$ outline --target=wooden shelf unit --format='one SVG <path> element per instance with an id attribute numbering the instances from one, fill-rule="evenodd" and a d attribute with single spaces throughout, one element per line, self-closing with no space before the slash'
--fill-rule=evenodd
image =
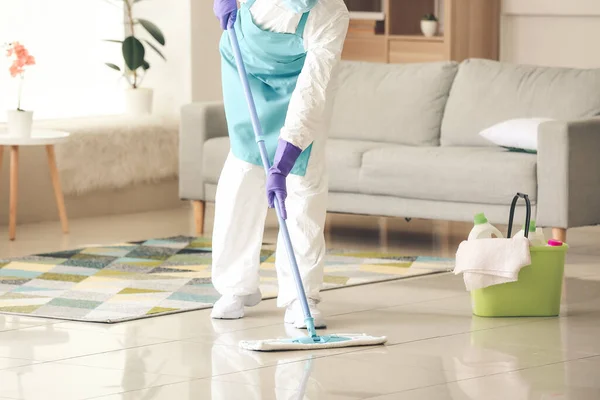
<path id="1" fill-rule="evenodd" d="M 419 42 L 444 42 L 444 35 L 437 35 L 433 37 L 426 37 L 422 35 L 395 35 L 391 34 L 387 36 L 389 40 L 399 40 Z"/>
<path id="2" fill-rule="evenodd" d="M 459 62 L 468 58 L 482 58 L 498 60 L 499 54 L 499 40 L 501 0 L 347 0 L 350 11 L 376 11 L 381 1 L 385 20 L 377 23 L 379 30 L 375 30 L 376 22 L 372 21 L 373 29 L 369 31 L 369 21 L 361 20 L 351 20 L 351 26 L 345 44 L 342 58 L 346 60 L 354 60 L 387 63 L 402 63 L 444 61 L 451 60 Z M 444 31 L 437 36 L 428 38 L 421 34 L 420 23 L 422 16 L 429 13 L 438 14 L 443 7 L 443 19 L 439 19 Z M 354 7 L 362 7 L 356 10 L 350 8 Z"/>

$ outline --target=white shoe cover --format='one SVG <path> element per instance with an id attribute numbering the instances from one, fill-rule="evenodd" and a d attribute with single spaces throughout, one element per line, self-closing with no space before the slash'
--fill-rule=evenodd
<path id="1" fill-rule="evenodd" d="M 261 302 L 262 298 L 262 294 L 260 290 L 257 290 L 256 292 L 250 295 L 246 296 L 243 297 L 244 301 L 244 305 L 248 307 L 252 307 L 257 305 Z"/>
<path id="2" fill-rule="evenodd" d="M 244 317 L 244 307 L 246 306 L 250 307 L 255 306 L 261 302 L 262 295 L 259 289 L 258 291 L 251 295 L 241 296 L 223 295 L 214 305 L 211 314 L 211 318 L 216 319 L 238 319 Z"/>
<path id="3" fill-rule="evenodd" d="M 284 320 L 286 324 L 292 324 L 295 328 L 300 329 L 306 329 L 305 317 L 300 302 L 297 300 L 295 300 L 287 307 L 285 315 Z M 317 303 L 313 299 L 308 299 L 309 308 L 311 312 L 315 324 L 315 328 L 325 328 L 326 324 L 325 320 L 320 311 L 317 307 Z"/>

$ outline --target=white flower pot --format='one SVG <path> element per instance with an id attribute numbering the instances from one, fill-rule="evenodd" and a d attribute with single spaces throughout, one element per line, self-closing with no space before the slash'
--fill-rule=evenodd
<path id="1" fill-rule="evenodd" d="M 148 88 L 137 88 L 135 89 L 126 89 L 125 93 L 126 99 L 126 110 L 128 114 L 136 115 L 152 114 L 153 96 L 153 90 Z"/>
<path id="2" fill-rule="evenodd" d="M 422 20 L 421 23 L 421 30 L 424 36 L 428 37 L 432 37 L 435 36 L 438 30 L 438 21 Z"/>
<path id="3" fill-rule="evenodd" d="M 33 111 L 7 110 L 7 121 L 8 133 L 10 136 L 21 137 L 31 137 L 32 127 Z"/>

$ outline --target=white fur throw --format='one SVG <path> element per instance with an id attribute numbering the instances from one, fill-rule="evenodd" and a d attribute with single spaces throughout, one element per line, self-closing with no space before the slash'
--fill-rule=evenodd
<path id="1" fill-rule="evenodd" d="M 40 128 L 64 130 L 72 134 L 68 142 L 56 146 L 56 157 L 64 194 L 80 194 L 103 189 L 118 189 L 141 183 L 154 182 L 165 179 L 176 178 L 178 174 L 178 117 L 140 116 L 111 116 L 105 117 L 52 121 L 37 124 Z"/>

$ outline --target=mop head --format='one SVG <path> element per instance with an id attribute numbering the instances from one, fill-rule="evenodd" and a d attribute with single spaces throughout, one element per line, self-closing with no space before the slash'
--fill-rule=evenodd
<path id="1" fill-rule="evenodd" d="M 239 345 L 242 349 L 257 351 L 284 351 L 320 349 L 350 347 L 376 345 L 384 344 L 387 340 L 385 336 L 379 337 L 371 336 L 364 334 L 337 334 L 333 335 L 316 336 L 316 338 L 308 337 L 304 337 L 289 339 L 275 339 L 244 341 L 240 341 Z"/>

